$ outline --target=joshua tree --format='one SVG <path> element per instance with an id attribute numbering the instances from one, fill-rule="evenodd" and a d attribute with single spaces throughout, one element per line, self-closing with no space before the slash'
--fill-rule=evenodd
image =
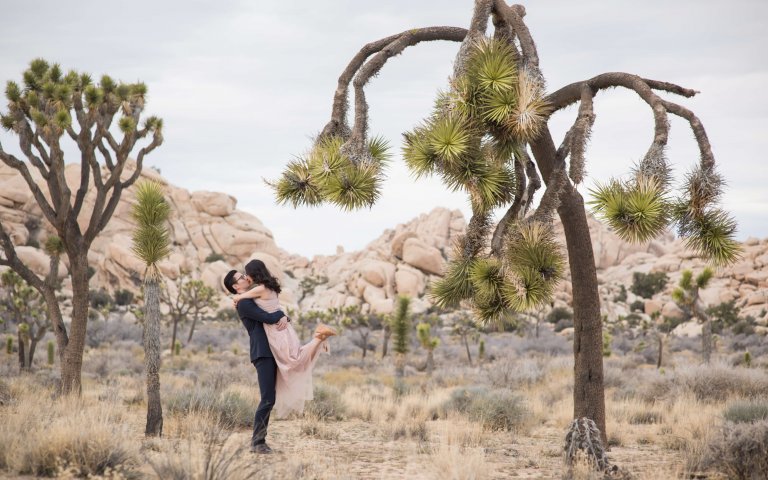
<path id="1" fill-rule="evenodd" d="M 369 341 L 372 331 L 383 328 L 382 316 L 374 313 L 370 313 L 366 314 L 362 313 L 360 306 L 351 306 L 343 309 L 339 312 L 342 316 L 341 325 L 346 328 L 357 332 L 358 338 L 352 342 L 362 349 L 362 354 L 361 361 L 365 362 L 366 354 L 369 348 Z"/>
<path id="2" fill-rule="evenodd" d="M 169 254 L 169 238 L 166 223 L 170 212 L 170 208 L 164 197 L 162 187 L 154 182 L 142 182 L 137 189 L 137 202 L 132 209 L 132 216 L 137 224 L 133 234 L 133 253 L 147 265 L 144 277 L 144 334 L 145 366 L 147 381 L 147 419 L 145 432 L 146 436 L 162 436 L 163 422 L 160 389 L 159 369 L 160 365 L 160 291 L 161 273 L 157 266 L 158 262 Z"/>
<path id="3" fill-rule="evenodd" d="M 388 156 L 386 141 L 368 136 L 368 108 L 364 88 L 390 58 L 421 42 L 439 40 L 461 42 L 448 88 L 438 96 L 435 109 L 423 123 L 405 135 L 404 159 L 415 176 L 438 175 L 449 189 L 466 191 L 472 206 L 472 216 L 442 280 L 431 286 L 437 304 L 448 307 L 465 301 L 473 305 L 482 321 L 494 320 L 507 311 L 528 310 L 549 301 L 563 273 L 565 259 L 552 233 L 551 220 L 556 211 L 564 227 L 571 278 L 578 278 L 573 292 L 575 319 L 574 346 L 575 365 L 574 418 L 593 418 L 605 439 L 605 416 L 602 362 L 602 328 L 596 271 L 583 198 L 576 187 L 583 182 L 586 144 L 595 118 L 593 100 L 597 92 L 617 86 L 633 90 L 650 106 L 656 120 L 651 147 L 627 180 L 612 180 L 595 188 L 594 208 L 625 240 L 648 241 L 673 222 L 690 246 L 719 265 L 731 262 L 738 255 L 738 245 L 733 239 L 735 224 L 716 204 L 723 180 L 715 170 L 714 158 L 702 124 L 690 110 L 656 95 L 659 90 L 690 98 L 696 91 L 627 73 L 608 73 L 568 85 L 546 95 L 535 43 L 524 21 L 525 9 L 519 5 L 509 6 L 502 0 L 475 0 L 469 30 L 455 27 L 415 28 L 369 43 L 356 54 L 338 79 L 330 118 L 307 155 L 289 163 L 281 178 L 273 183 L 278 201 L 296 206 L 329 202 L 348 210 L 369 206 L 378 199 Z M 664 152 L 667 141 L 669 113 L 689 121 L 701 151 L 701 163 L 689 173 L 679 198 L 670 199 L 670 176 Z M 557 148 L 547 125 L 551 114 L 579 102 L 577 118 Z M 347 122 L 349 83 L 354 87 L 354 122 L 351 128 Z M 537 209 L 531 210 L 533 195 L 543 184 L 547 185 Z M 490 216 L 497 207 L 506 211 L 494 229 Z M 494 33 L 486 37 L 489 16 L 493 21 Z"/>
<path id="4" fill-rule="evenodd" d="M 454 317 L 452 329 L 451 333 L 460 340 L 465 347 L 466 352 L 469 365 L 471 368 L 473 365 L 472 357 L 469 346 L 469 339 L 476 336 L 478 332 L 476 323 L 472 316 L 462 312 Z"/>
<path id="5" fill-rule="evenodd" d="M 211 311 L 216 294 L 213 288 L 206 286 L 202 280 L 192 280 L 186 286 L 188 295 L 192 306 L 191 312 L 192 322 L 187 342 L 191 342 L 196 325 L 203 313 Z"/>
<path id="6" fill-rule="evenodd" d="M 714 273 L 710 268 L 705 268 L 694 280 L 692 271 L 688 270 L 684 270 L 678 286 L 672 293 L 672 298 L 689 317 L 695 316 L 702 325 L 702 341 L 703 355 L 706 363 L 710 362 L 713 347 L 712 338 L 712 323 L 709 315 L 700 298 L 700 290 L 706 288 Z"/>
<path id="7" fill-rule="evenodd" d="M 0 283 L 7 293 L 0 303 L 0 309 L 17 325 L 17 334 L 19 366 L 22 371 L 31 370 L 37 344 L 43 338 L 50 328 L 50 323 L 47 319 L 39 292 L 32 288 L 17 274 L 12 270 L 5 270 L 0 277 Z"/>
<path id="8" fill-rule="evenodd" d="M 19 159 L 0 145 L 0 160 L 17 171 L 23 177 L 43 216 L 61 240 L 63 251 L 67 254 L 73 294 L 70 331 L 64 325 L 54 285 L 37 275 L 18 258 L 13 240 L 4 225 L 0 222 L 0 242 L 4 255 L 0 264 L 9 266 L 43 296 L 53 328 L 61 361 L 62 393 L 81 392 L 81 369 L 88 317 L 89 297 L 88 252 L 95 238 L 105 227 L 111 218 L 124 190 L 132 185 L 140 175 L 145 156 L 162 144 L 162 120 L 151 116 L 140 126 L 147 90 L 143 83 L 128 84 L 116 81 L 105 75 L 96 84 L 88 74 L 71 71 L 65 74 L 59 66 L 37 58 L 23 74 L 23 87 L 10 80 L 5 89 L 9 111 L 0 114 L 0 125 L 17 135 L 23 159 Z M 80 152 L 79 185 L 70 185 L 67 180 L 62 139 L 67 137 L 75 143 Z M 135 165 L 128 167 L 128 157 L 138 142 L 150 136 L 150 141 L 137 152 Z M 114 136 L 113 121 L 116 116 L 121 138 Z"/>
<path id="9" fill-rule="evenodd" d="M 396 310 L 394 315 L 391 320 L 392 324 L 391 326 L 394 337 L 393 350 L 397 356 L 396 361 L 396 377 L 401 379 L 404 375 L 405 357 L 409 350 L 409 333 L 411 329 L 411 325 L 409 315 L 410 299 L 404 296 L 400 296 L 397 301 Z"/>
<path id="10" fill-rule="evenodd" d="M 191 341 L 196 323 L 202 312 L 209 309 L 215 296 L 215 292 L 200 280 L 191 279 L 189 272 L 182 271 L 175 283 L 174 291 L 167 287 L 161 289 L 161 301 L 168 307 L 173 327 L 170 347 L 172 352 L 175 352 L 176 341 L 178 325 L 187 321 L 191 314 L 193 320 L 187 342 Z"/>
<path id="11" fill-rule="evenodd" d="M 440 343 L 438 338 L 431 336 L 431 324 L 424 322 L 417 324 L 417 336 L 420 344 L 427 352 L 426 368 L 428 376 L 432 374 L 434 367 L 434 351 Z"/>

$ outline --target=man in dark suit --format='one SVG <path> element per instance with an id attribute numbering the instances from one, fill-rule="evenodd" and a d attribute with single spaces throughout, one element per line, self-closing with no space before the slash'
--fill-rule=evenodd
<path id="1" fill-rule="evenodd" d="M 286 328 L 289 320 L 282 311 L 268 313 L 259 307 L 252 301 L 239 301 L 237 305 L 238 314 L 250 337 L 250 359 L 257 371 L 261 400 L 255 414 L 253 434 L 251 444 L 251 451 L 258 453 L 272 453 L 272 449 L 266 444 L 267 429 L 271 411 L 275 403 L 276 395 L 277 366 L 270 348 L 263 324 L 277 324 L 279 330 Z M 233 269 L 224 276 L 224 285 L 229 292 L 233 294 L 245 292 L 252 284 L 250 277 Z"/>

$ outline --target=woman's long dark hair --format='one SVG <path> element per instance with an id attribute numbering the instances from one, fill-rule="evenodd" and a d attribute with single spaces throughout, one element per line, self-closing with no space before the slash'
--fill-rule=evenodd
<path id="1" fill-rule="evenodd" d="M 263 261 L 259 260 L 252 260 L 245 265 L 245 273 L 252 279 L 254 284 L 262 284 L 267 288 L 277 293 L 281 293 L 281 288 L 279 282 L 276 277 L 272 276 Z"/>

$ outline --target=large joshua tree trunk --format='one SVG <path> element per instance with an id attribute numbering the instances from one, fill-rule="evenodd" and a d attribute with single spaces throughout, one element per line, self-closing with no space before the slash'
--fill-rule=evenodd
<path id="1" fill-rule="evenodd" d="M 602 341 L 602 322 L 596 269 L 590 234 L 583 199 L 579 193 L 570 183 L 566 183 L 560 195 L 560 204 L 558 211 L 565 233 L 571 277 L 573 285 L 574 335 L 574 418 L 588 417 L 594 421 L 601 433 L 603 443 L 607 446 L 603 376 Z M 547 129 L 538 141 L 531 144 L 532 152 L 542 172 L 545 182 L 549 181 L 556 159 L 556 150 L 551 135 Z"/>
<path id="2" fill-rule="evenodd" d="M 147 387 L 147 417 L 145 433 L 148 436 L 162 436 L 163 419 L 160 392 L 160 380 L 159 376 L 160 358 L 160 314 L 159 287 L 157 280 L 148 280 L 145 285 L 145 306 L 146 310 L 145 321 L 144 347 L 145 351 L 145 363 Z"/>
<path id="3" fill-rule="evenodd" d="M 89 294 L 87 249 L 69 253 L 73 293 L 72 304 L 72 319 L 69 334 L 69 340 L 64 350 L 61 368 L 62 381 L 61 390 L 62 394 L 81 393 L 82 388 L 81 381 L 81 374 L 89 308 Z"/>

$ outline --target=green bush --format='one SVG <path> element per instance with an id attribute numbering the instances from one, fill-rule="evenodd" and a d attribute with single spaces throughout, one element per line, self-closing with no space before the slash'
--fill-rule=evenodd
<path id="1" fill-rule="evenodd" d="M 644 312 L 645 310 L 645 302 L 642 300 L 636 300 L 630 304 L 630 311 L 633 312 L 639 311 L 640 312 Z"/>
<path id="2" fill-rule="evenodd" d="M 114 298 L 116 305 L 122 306 L 126 306 L 132 304 L 134 298 L 134 294 L 130 291 L 126 289 L 117 289 L 114 294 Z"/>
<path id="3" fill-rule="evenodd" d="M 213 414 L 221 423 L 235 427 L 252 427 L 253 421 L 253 415 L 257 407 L 257 402 L 253 399 L 245 398 L 234 392 L 223 393 L 214 389 L 205 387 L 196 390 L 180 392 L 176 391 L 169 395 L 166 401 L 167 408 L 170 413 L 181 414 L 187 414 L 195 412 Z"/>
<path id="4" fill-rule="evenodd" d="M 319 385 L 314 388 L 313 400 L 307 403 L 306 408 L 307 414 L 320 420 L 343 420 L 346 409 L 339 391 L 335 388 Z"/>
<path id="5" fill-rule="evenodd" d="M 669 280 L 667 274 L 664 272 L 655 272 L 646 274 L 639 272 L 633 272 L 633 283 L 629 290 L 634 294 L 644 298 L 651 298 L 657 293 L 661 292 L 665 287 Z"/>
<path id="6" fill-rule="evenodd" d="M 226 259 L 225 258 L 222 254 L 213 252 L 215 253 L 213 253 L 209 254 L 205 259 L 205 263 L 212 263 L 218 261 L 223 261 Z"/>
<path id="7" fill-rule="evenodd" d="M 90 304 L 91 308 L 96 309 L 101 309 L 108 306 L 112 303 L 112 298 L 107 291 L 103 288 L 97 290 L 91 290 L 89 293 L 90 300 Z"/>
<path id="8" fill-rule="evenodd" d="M 551 310 L 547 315 L 545 319 L 547 322 L 555 324 L 562 320 L 573 320 L 573 312 L 569 309 L 565 307 L 556 307 Z"/>
<path id="9" fill-rule="evenodd" d="M 488 390 L 482 386 L 456 389 L 452 394 L 445 407 L 445 411 L 454 410 L 466 414 L 470 420 L 482 423 L 485 428 L 496 431 L 501 430 L 511 431 L 522 429 L 526 423 L 528 412 L 524 405 L 522 398 L 507 390 Z"/>
<path id="10" fill-rule="evenodd" d="M 735 423 L 750 423 L 755 421 L 768 419 L 768 402 L 750 401 L 741 401 L 728 406 L 724 413 L 725 420 Z"/>

